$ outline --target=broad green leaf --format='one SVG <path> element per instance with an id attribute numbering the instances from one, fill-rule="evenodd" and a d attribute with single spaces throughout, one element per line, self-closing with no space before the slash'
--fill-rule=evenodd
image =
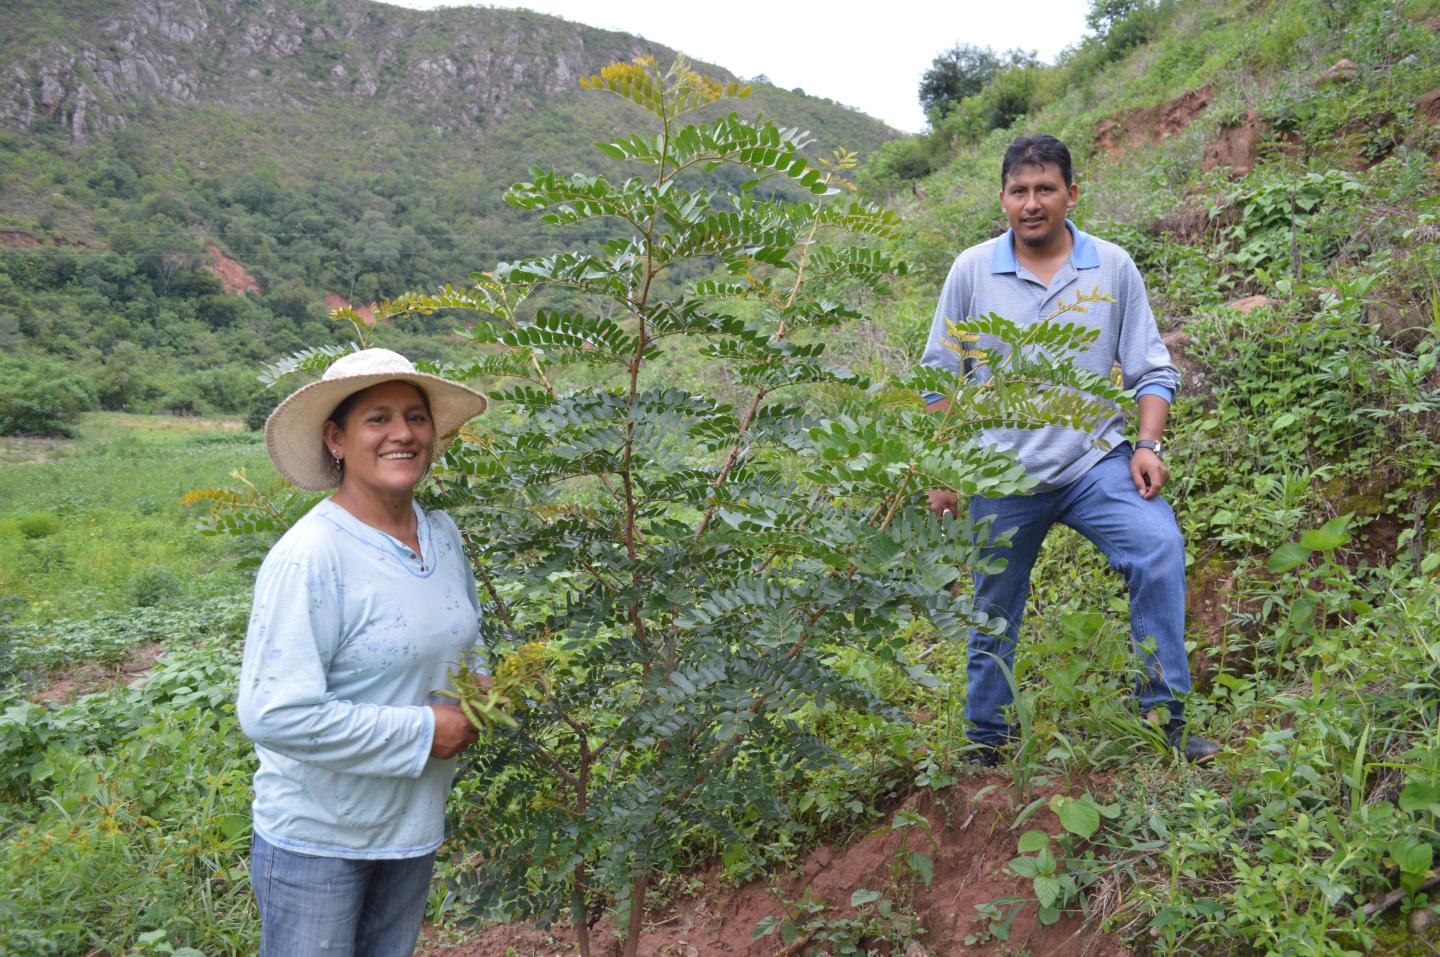
<path id="1" fill-rule="evenodd" d="M 853 907 L 858 907 L 873 903 L 881 899 L 884 895 L 880 891 L 864 889 L 858 889 L 852 893 L 850 904 Z"/>
<path id="2" fill-rule="evenodd" d="M 1023 833 L 1018 842 L 1018 850 L 1023 853 L 1033 853 L 1048 845 L 1050 840 L 1050 835 L 1044 831 L 1032 829 Z"/>
<path id="3" fill-rule="evenodd" d="M 1407 781 L 1398 799 L 1399 806 L 1406 811 L 1419 811 L 1427 809 L 1436 814 L 1440 814 L 1440 781 L 1417 779 Z"/>
<path id="4" fill-rule="evenodd" d="M 1038 857 L 1028 857 L 1022 856 L 1011 860 L 1008 865 L 1012 872 L 1022 878 L 1036 878 L 1040 872 L 1040 863 Z"/>
<path id="5" fill-rule="evenodd" d="M 920 851 L 910 851 L 907 856 L 907 862 L 924 886 L 930 886 L 934 877 L 934 863 L 931 857 Z"/>
<path id="6" fill-rule="evenodd" d="M 1349 541 L 1351 537 L 1347 530 L 1351 517 L 1347 514 L 1331 520 L 1319 529 L 1305 531 L 1298 541 L 1302 547 L 1316 551 L 1332 551 Z"/>
<path id="7" fill-rule="evenodd" d="M 1283 572 L 1298 566 L 1308 561 L 1313 553 L 1311 549 L 1297 543 L 1285 543 L 1273 552 L 1267 564 L 1270 571 L 1276 573 Z"/>
<path id="8" fill-rule="evenodd" d="M 1428 870 L 1433 860 L 1433 847 L 1428 842 L 1402 839 L 1391 843 L 1390 854 L 1403 874 L 1422 874 Z"/>
<path id="9" fill-rule="evenodd" d="M 1094 799 L 1087 794 L 1079 798 L 1064 799 L 1058 795 L 1052 802 L 1052 808 L 1057 814 L 1063 827 L 1068 831 L 1084 839 L 1088 839 L 1098 830 L 1101 818 L 1100 810 Z"/>
<path id="10" fill-rule="evenodd" d="M 1039 902 L 1042 907 L 1048 908 L 1054 906 L 1061 893 L 1061 884 L 1057 878 L 1048 876 L 1037 876 L 1032 882 Z"/>

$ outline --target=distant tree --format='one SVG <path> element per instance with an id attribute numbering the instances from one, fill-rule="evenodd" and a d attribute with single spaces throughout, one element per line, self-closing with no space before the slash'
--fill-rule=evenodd
<path id="1" fill-rule="evenodd" d="M 94 407 L 95 401 L 85 380 L 71 373 L 60 363 L 48 360 L 28 362 L 16 359 L 0 364 L 0 435 L 71 436 L 70 426 L 76 422 L 82 412 Z"/>
<path id="2" fill-rule="evenodd" d="M 1105 60 L 1117 59 L 1129 50 L 1148 41 L 1155 31 L 1157 24 L 1158 8 L 1154 0 L 1091 0 L 1086 22 L 1103 48 Z"/>
<path id="3" fill-rule="evenodd" d="M 932 119 L 943 116 L 967 97 L 979 94 L 1002 67 L 1001 57 L 991 48 L 958 42 L 954 47 L 935 57 L 929 70 L 923 75 L 919 90 L 919 100 L 922 107 Z"/>
<path id="4" fill-rule="evenodd" d="M 1116 24 L 1125 19 L 1138 10 L 1151 6 L 1144 0 L 1091 0 L 1086 19 L 1087 26 L 1103 39 Z"/>
<path id="5" fill-rule="evenodd" d="M 1018 117 L 1031 112 L 1039 103 L 1038 99 L 1041 87 L 1041 68 L 1033 61 L 1026 63 L 1014 63 L 1001 70 L 978 98 L 980 114 L 989 129 L 1008 129 Z"/>
<path id="6" fill-rule="evenodd" d="M 1040 64 L 1036 52 L 1013 48 L 1002 53 L 968 44 L 959 44 L 934 59 L 931 69 L 921 79 L 920 100 L 933 124 L 955 110 L 967 99 L 993 97 L 997 81 L 1004 79 L 1007 86 L 1014 86 L 1015 74 L 1031 75 Z M 1014 105 L 1014 98 L 1008 91 L 1003 97 L 1009 105 L 997 112 L 987 100 L 983 108 L 991 128 L 1008 126 L 1010 121 L 996 122 L 992 117 L 1009 112 Z M 1010 116 L 1027 112 L 1023 108 Z"/>

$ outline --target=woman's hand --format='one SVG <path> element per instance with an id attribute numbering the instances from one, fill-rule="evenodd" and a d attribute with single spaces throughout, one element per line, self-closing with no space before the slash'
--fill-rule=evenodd
<path id="1" fill-rule="evenodd" d="M 459 754 L 475 743 L 478 738 L 478 731 L 469 722 L 459 705 L 447 704 L 429 705 L 435 716 L 434 736 L 430 753 L 433 758 L 448 758 Z"/>

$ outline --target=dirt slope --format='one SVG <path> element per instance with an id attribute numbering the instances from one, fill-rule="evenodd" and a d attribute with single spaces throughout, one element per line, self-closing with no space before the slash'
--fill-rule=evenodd
<path id="1" fill-rule="evenodd" d="M 778 874 L 771 883 L 758 881 L 732 888 L 718 882 L 714 869 L 694 875 L 702 890 L 650 915 L 639 953 L 646 957 L 794 957 L 811 952 L 804 938 L 785 947 L 776 933 L 754 940 L 755 926 L 765 917 L 785 918 L 782 901 L 797 901 L 808 893 L 831 904 L 825 918 L 848 917 L 852 892 L 862 889 L 884 891 L 894 901 L 891 867 L 908 834 L 908 848 L 923 850 L 935 860 L 934 882 L 927 888 L 918 886 L 912 903 L 926 930 L 921 948 L 911 948 L 908 957 L 950 957 L 1028 953 L 1034 957 L 1123 957 L 1131 952 L 1116 939 L 1072 917 L 1048 928 L 1037 925 L 1033 901 L 1014 921 L 1009 939 L 967 946 L 964 938 L 987 930 L 977 919 L 976 906 L 1005 896 L 1029 897 L 1029 884 L 1010 873 L 1006 866 L 1015 855 L 1019 833 L 1008 828 L 1020 809 L 1013 800 L 1009 776 L 999 772 L 966 776 L 960 783 L 937 794 L 928 791 L 906 801 L 904 806 L 925 816 L 936 845 L 912 828 L 877 831 L 847 847 L 823 847 L 810 854 L 796 873 Z M 470 936 L 462 945 L 429 945 L 419 952 L 426 957 L 535 957 L 576 953 L 565 926 L 542 931 L 529 924 L 496 926 Z M 610 928 L 601 924 L 592 937 L 596 954 L 620 954 Z M 1023 830 L 1036 828 L 1059 834 L 1060 824 L 1046 810 L 1026 820 Z"/>

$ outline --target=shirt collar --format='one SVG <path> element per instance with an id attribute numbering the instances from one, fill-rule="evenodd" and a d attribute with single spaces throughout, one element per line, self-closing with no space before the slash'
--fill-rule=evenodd
<path id="1" fill-rule="evenodd" d="M 361 521 L 341 506 L 326 498 L 316 505 L 316 510 L 343 532 L 362 544 L 395 558 L 414 574 L 416 569 L 427 574 L 432 571 L 435 565 L 431 541 L 431 530 L 427 515 L 417 502 L 411 502 L 417 521 L 417 536 L 422 550 L 416 554 L 408 545 L 392 536 Z"/>
<path id="2" fill-rule="evenodd" d="M 1098 251 L 1092 238 L 1067 219 L 1066 226 L 1072 234 L 1072 247 L 1071 262 L 1076 269 L 1100 267 Z M 1013 230 L 1008 230 L 997 239 L 992 253 L 991 274 L 1015 273 L 1018 267 L 1013 248 Z"/>

